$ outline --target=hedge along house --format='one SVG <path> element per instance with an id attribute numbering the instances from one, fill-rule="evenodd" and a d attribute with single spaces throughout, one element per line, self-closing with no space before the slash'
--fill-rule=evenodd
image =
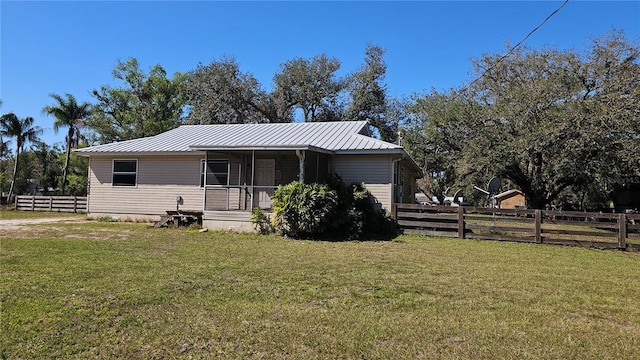
<path id="1" fill-rule="evenodd" d="M 155 136 L 78 149 L 76 153 L 89 159 L 88 215 L 96 217 L 107 216 L 132 219 L 153 217 L 177 209 L 203 212 L 203 225 L 215 229 L 253 231 L 250 215 L 253 208 L 270 209 L 272 195 L 277 187 L 298 180 L 308 183 L 326 181 L 331 173 L 337 173 L 346 183 L 363 182 L 381 206 L 390 212 L 392 202 L 414 202 L 415 180 L 420 174 L 420 169 L 401 146 L 372 138 L 367 121 L 346 121 L 344 122 L 202 125 L 185 125 Z"/>

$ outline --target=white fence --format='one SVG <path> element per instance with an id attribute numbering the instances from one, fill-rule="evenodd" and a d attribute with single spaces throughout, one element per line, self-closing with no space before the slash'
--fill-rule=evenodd
<path id="1" fill-rule="evenodd" d="M 86 213 L 87 209 L 87 197 L 71 196 L 25 196 L 21 195 L 16 197 L 15 203 L 17 210 L 34 211 L 71 212 L 78 213 Z"/>

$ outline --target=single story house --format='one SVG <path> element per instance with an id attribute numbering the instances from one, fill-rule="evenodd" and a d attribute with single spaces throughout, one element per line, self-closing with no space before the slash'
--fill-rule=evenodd
<path id="1" fill-rule="evenodd" d="M 414 203 L 415 179 L 421 175 L 421 170 L 400 145 L 372 138 L 367 121 L 345 121 L 341 122 L 205 125 L 184 125 L 155 136 L 77 149 L 76 154 L 89 158 L 88 214 L 95 217 L 110 216 L 120 218 L 154 218 L 176 208 L 203 212 L 203 225 L 213 229 L 253 231 L 250 216 L 252 209 L 257 207 L 268 211 L 271 207 L 271 197 L 277 187 L 298 180 L 308 183 L 325 181 L 331 173 L 337 173 L 346 183 L 363 182 L 381 207 L 389 211 L 393 202 Z"/>

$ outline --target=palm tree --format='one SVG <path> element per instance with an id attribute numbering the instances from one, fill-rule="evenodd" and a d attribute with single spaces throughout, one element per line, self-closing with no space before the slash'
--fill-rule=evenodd
<path id="1" fill-rule="evenodd" d="M 53 129 L 57 133 L 60 128 L 69 127 L 65 138 L 66 146 L 66 153 L 65 164 L 63 170 L 63 178 L 61 188 L 63 194 L 65 193 L 71 149 L 77 146 L 81 137 L 81 130 L 84 125 L 84 119 L 90 116 L 91 106 L 87 101 L 79 105 L 74 96 L 67 93 L 66 99 L 56 94 L 48 95 L 55 100 L 57 104 L 52 106 L 47 106 L 43 108 L 43 113 L 54 116 L 56 119 L 53 125 Z"/>
<path id="2" fill-rule="evenodd" d="M 1 130 L 0 132 L 0 159 L 4 157 L 6 152 L 8 155 L 9 150 L 8 149 L 8 145 L 9 141 L 7 141 L 5 142 L 3 138 L 4 133 Z M 2 106 L 2 101 L 0 98 L 0 106 Z"/>
<path id="3" fill-rule="evenodd" d="M 34 119 L 31 117 L 20 119 L 13 113 L 9 113 L 0 117 L 0 134 L 16 140 L 16 155 L 11 185 L 8 195 L 7 200 L 10 201 L 12 197 L 19 165 L 20 152 L 24 150 L 24 146 L 29 142 L 34 143 L 39 143 L 40 141 L 39 137 L 42 133 L 42 129 L 37 126 L 33 126 Z"/>
<path id="4" fill-rule="evenodd" d="M 9 141 L 4 141 L 3 135 L 4 135 L 1 131 L 0 133 L 0 159 L 2 159 L 5 155 L 9 153 L 9 149 L 8 147 Z"/>

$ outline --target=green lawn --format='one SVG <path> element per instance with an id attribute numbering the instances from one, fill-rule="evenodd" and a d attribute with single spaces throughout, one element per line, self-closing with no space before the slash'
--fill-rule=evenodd
<path id="1" fill-rule="evenodd" d="M 67 212 L 50 212 L 28 211 L 23 211 L 7 210 L 4 208 L 0 208 L 0 220 L 24 219 L 41 218 L 45 217 L 50 218 L 80 218 L 85 217 L 86 219 L 86 214 Z"/>
<path id="2" fill-rule="evenodd" d="M 177 229 L 155 229 L 145 224 L 87 222 L 75 223 L 36 224 L 19 230 L 0 231 L 1 358 L 17 359 L 60 358 L 94 358 L 159 359 L 163 358 L 294 359 L 468 359 L 640 359 L 640 253 L 556 246 L 405 236 L 386 242 L 329 242 L 297 241 L 275 237 Z"/>

